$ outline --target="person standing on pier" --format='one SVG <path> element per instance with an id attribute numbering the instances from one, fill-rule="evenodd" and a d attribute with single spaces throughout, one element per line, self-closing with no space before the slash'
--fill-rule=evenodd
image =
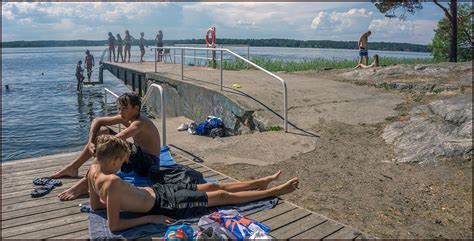
<path id="1" fill-rule="evenodd" d="M 144 32 L 141 32 L 140 34 L 141 36 L 139 40 L 139 46 L 141 54 L 140 62 L 146 62 L 143 59 L 145 53 L 144 36 Z"/>
<path id="2" fill-rule="evenodd" d="M 122 171 L 127 172 L 133 171 L 143 176 L 147 176 L 149 168 L 153 165 L 159 165 L 160 147 L 161 147 L 160 134 L 153 122 L 148 118 L 140 114 L 141 102 L 140 97 L 134 93 L 126 93 L 117 98 L 118 115 L 107 117 L 98 117 L 93 120 L 90 129 L 88 142 L 83 149 L 77 158 L 65 167 L 51 176 L 51 178 L 70 177 L 78 177 L 78 169 L 88 160 L 96 154 L 96 140 L 99 135 L 114 135 L 123 140 L 133 137 L 134 143 L 129 143 L 132 152 L 129 158 L 129 162 L 122 165 Z M 86 177 L 84 177 L 70 188 L 66 190 L 58 195 L 59 199 L 63 201 L 72 200 L 77 198 L 82 195 L 87 194 L 88 189 Z M 123 124 L 126 128 L 118 133 L 107 127 L 119 124 Z"/>
<path id="3" fill-rule="evenodd" d="M 115 48 L 116 40 L 112 33 L 110 32 L 107 34 L 109 35 L 108 39 L 109 51 L 109 62 L 115 61 Z M 113 61 L 112 58 L 112 53 L 113 55 Z"/>
<path id="4" fill-rule="evenodd" d="M 89 53 L 91 52 L 88 50 L 86 50 L 85 53 L 86 54 L 84 62 L 86 66 L 87 73 L 87 77 L 89 82 L 91 81 L 91 75 L 93 66 L 94 68 L 95 62 L 93 55 Z"/>
<path id="5" fill-rule="evenodd" d="M 84 79 L 83 73 L 84 69 L 82 67 L 82 62 L 83 61 L 79 60 L 76 66 L 76 71 L 75 75 L 77 79 L 77 86 L 76 90 L 79 91 L 81 90 L 81 84 Z"/>
<path id="6" fill-rule="evenodd" d="M 132 40 L 136 39 L 131 35 L 130 34 L 128 30 L 126 30 L 125 33 L 124 41 L 125 45 L 125 49 L 124 50 L 125 54 L 124 61 L 126 61 L 127 57 L 127 52 L 128 54 L 128 62 L 130 62 L 130 58 L 131 56 L 130 52 L 131 48 Z"/>
<path id="7" fill-rule="evenodd" d="M 158 34 L 157 34 L 155 39 L 156 43 L 157 48 L 158 46 L 157 52 L 158 50 L 158 62 L 161 62 L 163 57 L 162 54 L 163 56 L 163 35 L 162 30 L 159 30 Z"/>
<path id="8" fill-rule="evenodd" d="M 119 62 L 119 56 L 120 56 L 122 61 L 120 62 L 124 62 L 123 53 L 122 55 L 123 47 L 123 41 L 120 35 L 121 34 L 118 34 L 116 35 L 117 39 L 117 58 L 116 62 Z"/>
<path id="9" fill-rule="evenodd" d="M 359 60 L 359 64 L 363 64 L 368 65 L 368 38 L 371 34 L 371 31 L 366 31 L 368 32 L 363 33 L 359 39 L 358 42 L 359 54 L 360 58 Z M 364 60 L 364 64 L 363 62 Z"/>

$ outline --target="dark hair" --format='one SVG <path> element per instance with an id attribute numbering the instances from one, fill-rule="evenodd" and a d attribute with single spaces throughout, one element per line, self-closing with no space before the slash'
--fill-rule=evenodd
<path id="1" fill-rule="evenodd" d="M 366 33 L 371 34 L 371 31 L 370 30 Z"/>
<path id="2" fill-rule="evenodd" d="M 141 106 L 141 101 L 140 97 L 136 94 L 132 92 L 128 93 L 125 93 L 120 96 L 117 100 L 117 103 L 125 107 L 126 107 L 130 104 L 132 107 L 137 106 L 138 106 L 140 110 Z"/>
<path id="3" fill-rule="evenodd" d="M 78 64 L 81 65 L 82 63 L 81 59 L 80 61 L 79 59 Z"/>

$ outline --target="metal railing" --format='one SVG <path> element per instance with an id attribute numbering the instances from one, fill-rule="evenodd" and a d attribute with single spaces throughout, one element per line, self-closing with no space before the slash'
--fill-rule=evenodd
<path id="1" fill-rule="evenodd" d="M 151 84 L 148 88 L 148 90 L 142 100 L 142 108 L 148 99 L 153 89 L 155 89 L 155 88 L 159 90 L 161 99 L 161 110 L 162 128 L 162 146 L 166 146 L 167 145 L 166 140 L 166 118 L 165 103 L 165 99 L 164 92 L 162 86 L 161 86 L 157 84 Z"/>
<path id="2" fill-rule="evenodd" d="M 166 146 L 167 145 L 166 132 L 166 113 L 164 108 L 165 106 L 165 98 L 163 89 L 160 85 L 156 84 L 151 84 L 148 89 L 147 93 L 145 95 L 142 100 L 142 104 L 141 109 L 143 109 L 144 105 L 148 99 L 153 89 L 157 88 L 159 90 L 161 99 L 161 109 L 162 129 L 162 146 Z M 104 88 L 104 102 L 107 103 L 107 94 L 110 94 L 117 98 L 119 97 L 119 96 L 110 90 L 106 88 Z M 119 131 L 121 131 L 121 126 L 119 123 Z"/>
<path id="3" fill-rule="evenodd" d="M 205 48 L 183 47 L 171 47 L 166 46 L 161 47 L 150 47 L 155 50 L 155 74 L 157 71 L 157 49 L 181 49 L 181 79 L 184 80 L 184 68 L 185 50 L 192 50 L 215 51 L 220 51 L 220 90 L 223 91 L 223 52 L 227 52 L 247 63 L 260 70 L 281 82 L 283 86 L 284 100 L 283 99 L 284 105 L 284 128 L 285 132 L 288 132 L 288 107 L 287 88 L 286 81 L 280 77 L 261 67 L 247 59 L 239 55 L 228 49 L 224 48 Z"/>
<path id="4" fill-rule="evenodd" d="M 119 96 L 107 88 L 104 87 L 104 103 L 107 104 L 108 102 L 107 95 L 110 94 L 116 98 L 120 97 Z M 118 129 L 120 133 L 121 130 L 121 124 L 118 124 Z"/>

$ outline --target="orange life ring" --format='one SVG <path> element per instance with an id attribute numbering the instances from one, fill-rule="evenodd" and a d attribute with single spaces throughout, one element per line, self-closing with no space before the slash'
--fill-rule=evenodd
<path id="1" fill-rule="evenodd" d="M 216 31 L 215 27 L 212 27 L 208 29 L 206 35 L 205 42 L 206 40 L 206 46 L 209 47 L 210 47 L 210 46 L 214 48 L 216 45 L 216 37 L 215 33 Z M 209 34 L 211 34 L 211 36 L 212 42 L 209 41 Z"/>

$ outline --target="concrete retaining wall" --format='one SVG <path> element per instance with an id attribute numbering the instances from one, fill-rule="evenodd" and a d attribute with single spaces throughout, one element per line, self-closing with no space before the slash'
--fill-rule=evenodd
<path id="1" fill-rule="evenodd" d="M 130 69 L 104 64 L 104 68 L 121 80 L 133 91 L 137 93 L 141 96 L 144 96 L 148 88 L 151 84 L 156 83 L 162 86 L 164 90 L 166 99 L 165 108 L 166 113 L 168 117 L 179 116 L 184 116 L 199 123 L 206 119 L 207 116 L 212 115 L 217 116 L 222 118 L 230 134 L 240 134 L 249 130 L 254 130 L 256 126 L 260 127 L 262 124 L 255 124 L 253 117 L 254 110 L 246 110 L 240 106 L 235 102 L 219 92 L 192 84 L 162 76 L 156 73 L 145 73 Z M 145 103 L 147 110 L 151 111 L 154 115 L 159 116 L 161 105 L 160 96 L 158 90 L 154 90 L 147 103 Z"/>

